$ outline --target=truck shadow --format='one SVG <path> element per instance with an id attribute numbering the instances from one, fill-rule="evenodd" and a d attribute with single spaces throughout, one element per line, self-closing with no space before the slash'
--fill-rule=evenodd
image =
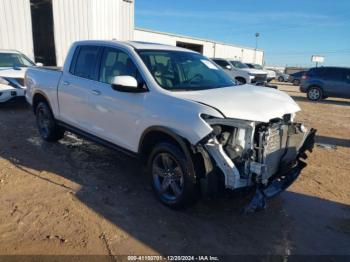
<path id="1" fill-rule="evenodd" d="M 323 136 L 317 136 L 316 138 L 316 142 L 320 144 L 324 144 L 328 145 L 344 147 L 350 147 L 350 139 L 337 138 L 333 137 Z"/>
<path id="2" fill-rule="evenodd" d="M 130 238 L 120 242 L 109 242 L 110 251 L 117 253 L 123 250 L 127 253 L 133 253 L 134 243 L 138 242 L 154 251 L 163 254 L 204 254 L 219 255 L 242 254 L 288 254 L 309 253 L 342 254 L 349 253 L 350 248 L 349 233 L 349 206 L 297 193 L 287 192 L 269 201 L 268 209 L 263 212 L 243 215 L 241 210 L 248 200 L 246 196 L 240 195 L 209 201 L 201 201 L 191 208 L 175 211 L 161 205 L 155 198 L 148 184 L 148 178 L 144 176 L 139 165 L 135 164 L 135 160 L 75 137 L 68 134 L 59 144 L 49 144 L 41 141 L 33 124 L 33 117 L 28 117 L 25 128 L 19 130 L 20 135 L 12 139 L 0 139 L 0 157 L 6 159 L 28 175 L 73 192 L 75 198 L 92 210 L 128 234 Z M 81 186 L 80 190 L 74 191 L 70 186 L 55 182 L 55 175 L 63 177 Z M 42 170 L 53 174 L 50 176 L 42 176 Z"/>
<path id="3" fill-rule="evenodd" d="M 4 103 L 0 103 L 0 110 L 5 111 L 22 110 L 26 110 L 30 107 L 29 106 L 26 101 L 24 97 L 23 98 L 21 97 L 22 98 L 17 98 Z"/>

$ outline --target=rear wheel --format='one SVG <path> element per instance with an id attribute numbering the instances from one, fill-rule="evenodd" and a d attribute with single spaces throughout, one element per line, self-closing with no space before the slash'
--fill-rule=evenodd
<path id="1" fill-rule="evenodd" d="M 284 82 L 284 79 L 281 75 L 278 79 L 279 82 Z"/>
<path id="2" fill-rule="evenodd" d="M 322 99 L 323 98 L 323 94 L 322 90 L 318 87 L 314 86 L 315 87 L 310 87 L 307 92 L 307 96 L 309 100 L 314 101 L 318 101 Z"/>
<path id="3" fill-rule="evenodd" d="M 52 142 L 56 142 L 62 138 L 63 138 L 64 134 L 64 130 L 63 130 L 58 126 L 48 105 L 46 102 L 41 102 L 37 105 L 36 110 L 36 119 L 37 125 L 40 135 L 45 141 Z"/>
<path id="4" fill-rule="evenodd" d="M 155 146 L 148 160 L 147 169 L 152 181 L 152 186 L 156 195 L 162 203 L 170 207 L 178 208 L 179 207 L 183 207 L 193 203 L 196 196 L 196 182 L 194 170 L 185 155 L 180 148 L 173 143 L 169 142 L 164 142 Z"/>
<path id="5" fill-rule="evenodd" d="M 296 79 L 294 80 L 293 81 L 293 85 L 295 86 L 299 86 L 300 84 L 300 80 Z"/>

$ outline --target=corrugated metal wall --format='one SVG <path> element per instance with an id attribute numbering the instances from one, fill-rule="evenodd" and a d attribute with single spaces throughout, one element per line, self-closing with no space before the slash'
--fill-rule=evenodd
<path id="1" fill-rule="evenodd" d="M 134 1 L 128 0 L 53 0 L 54 27 L 57 63 L 58 66 L 63 65 L 65 57 L 71 44 L 75 41 L 80 40 L 98 39 L 109 40 L 115 39 L 120 40 L 133 40 L 134 18 Z"/>
<path id="2" fill-rule="evenodd" d="M 229 44 L 220 43 L 210 40 L 205 40 L 172 34 L 153 31 L 145 29 L 135 29 L 134 34 L 134 39 L 138 41 L 152 42 L 157 43 L 166 44 L 176 46 L 176 42 L 179 41 L 183 42 L 203 45 L 203 54 L 208 57 L 213 58 L 213 57 L 220 58 L 226 58 L 239 60 L 246 63 L 256 63 L 262 65 L 264 53 L 261 49 L 256 51 L 252 48 L 236 46 Z"/>
<path id="3" fill-rule="evenodd" d="M 0 0 L 0 49 L 12 49 L 17 50 L 25 54 L 30 58 L 34 60 L 33 42 L 32 33 L 31 13 L 30 8 L 30 0 Z"/>

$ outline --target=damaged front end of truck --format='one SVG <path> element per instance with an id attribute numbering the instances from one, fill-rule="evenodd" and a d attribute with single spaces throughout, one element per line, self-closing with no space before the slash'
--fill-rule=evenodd
<path id="1" fill-rule="evenodd" d="M 245 210 L 249 212 L 265 208 L 265 199 L 274 196 L 288 188 L 297 178 L 306 165 L 304 161 L 307 157 L 306 152 L 308 151 L 312 152 L 313 148 L 316 131 L 315 129 L 308 129 L 299 123 L 293 123 L 293 114 L 287 114 L 280 118 L 272 119 L 267 123 L 225 118 L 214 118 L 203 114 L 202 117 L 213 129 L 212 133 L 197 144 L 196 151 L 201 154 L 204 161 L 204 165 L 205 173 L 201 179 L 201 184 L 202 190 L 206 193 L 210 192 L 213 186 L 213 177 L 218 177 L 219 173 L 223 179 L 220 184 L 224 184 L 225 189 L 235 190 L 237 189 L 256 186 L 256 193 L 252 200 Z"/>

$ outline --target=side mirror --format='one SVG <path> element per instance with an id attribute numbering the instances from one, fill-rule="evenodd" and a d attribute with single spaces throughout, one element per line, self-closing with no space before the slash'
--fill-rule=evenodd
<path id="1" fill-rule="evenodd" d="M 136 79 L 134 77 L 130 76 L 117 76 L 112 78 L 112 88 L 117 91 L 124 92 L 137 93 L 144 92 L 147 90 L 138 87 L 138 83 Z"/>
<path id="2" fill-rule="evenodd" d="M 224 67 L 228 70 L 232 70 L 232 66 L 228 65 L 227 65 Z"/>
<path id="3" fill-rule="evenodd" d="M 45 64 L 39 62 L 35 64 L 37 67 L 43 67 L 44 65 Z"/>

